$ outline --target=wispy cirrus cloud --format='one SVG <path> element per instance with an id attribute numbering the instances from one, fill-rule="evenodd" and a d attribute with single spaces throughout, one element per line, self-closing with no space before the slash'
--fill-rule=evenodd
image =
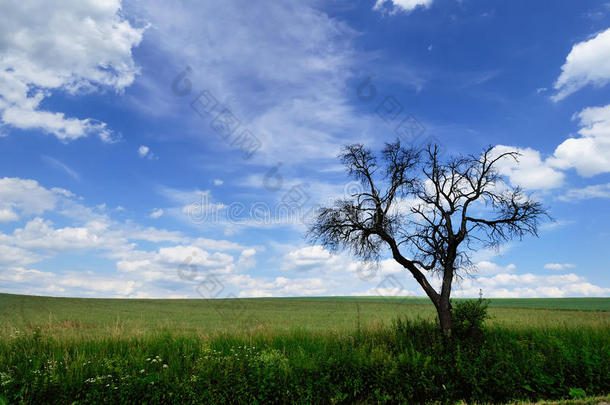
<path id="1" fill-rule="evenodd" d="M 572 188 L 568 190 L 565 194 L 558 198 L 564 201 L 572 202 L 596 198 L 610 198 L 610 182 L 605 184 L 592 185 L 581 188 Z"/>
<path id="2" fill-rule="evenodd" d="M 153 100 L 160 105 L 151 114 L 177 114 L 173 106 L 179 103 L 186 106 L 201 90 L 208 90 L 221 105 L 228 107 L 240 124 L 238 131 L 247 127 L 263 144 L 252 159 L 258 163 L 277 164 L 278 156 L 289 156 L 294 163 L 315 159 L 333 158 L 348 138 L 366 138 L 366 129 L 370 126 L 353 105 L 347 84 L 359 63 L 358 52 L 353 43 L 358 33 L 340 20 L 332 18 L 317 7 L 314 1 L 290 2 L 265 2 L 252 9 L 246 1 L 215 1 L 201 2 L 187 1 L 172 5 L 161 1 L 133 2 L 130 11 L 152 24 L 143 43 L 153 45 L 164 57 L 162 70 L 172 75 L 163 77 L 146 74 L 138 85 L 145 94 L 154 94 Z M 191 68 L 188 79 L 192 87 L 188 97 L 178 98 L 168 88 L 174 77 L 187 66 Z M 222 143 L 194 111 L 181 109 L 181 120 L 187 119 L 200 124 L 195 136 L 202 136 L 208 131 L 211 138 Z"/>
<path id="3" fill-rule="evenodd" d="M 78 172 L 77 172 L 61 161 L 55 158 L 49 156 L 43 155 L 42 158 L 44 162 L 48 164 L 52 167 L 62 171 L 75 180 L 80 180 L 80 176 Z"/>

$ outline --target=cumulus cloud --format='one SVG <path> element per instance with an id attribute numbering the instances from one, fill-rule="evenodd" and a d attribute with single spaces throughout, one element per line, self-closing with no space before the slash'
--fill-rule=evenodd
<path id="1" fill-rule="evenodd" d="M 382 260 L 378 265 L 357 261 L 345 254 L 332 254 L 321 246 L 285 247 L 274 264 L 285 272 L 281 276 L 248 273 L 257 265 L 256 255 L 265 249 L 261 247 L 245 246 L 231 241 L 188 237 L 180 233 L 151 227 L 145 228 L 131 222 L 121 222 L 111 219 L 107 209 L 102 212 L 86 207 L 68 190 L 45 188 L 32 180 L 2 179 L 8 208 L 21 215 L 34 216 L 8 234 L 0 233 L 0 281 L 3 291 L 73 296 L 190 297 L 223 298 L 234 296 L 288 296 L 311 295 L 424 295 L 410 274 L 392 259 Z M 541 296 L 608 295 L 610 290 L 591 284 L 583 277 L 572 273 L 553 276 L 530 274 L 518 274 L 514 265 L 500 266 L 486 259 L 479 259 L 473 278 L 465 278 L 456 288 L 456 295 L 477 296 L 480 287 L 487 296 Z M 84 253 L 91 255 L 97 254 L 115 263 L 116 272 L 102 274 L 83 268 L 75 261 L 71 266 L 70 255 Z M 40 215 L 50 211 L 60 218 L 64 209 L 69 211 L 73 225 L 59 226 Z M 61 257 L 66 267 L 65 271 L 45 271 L 45 259 Z M 439 280 L 431 277 L 431 283 L 438 288 Z M 569 268 L 569 264 L 561 264 L 563 270 Z M 150 242 L 141 246 L 140 241 Z"/>
<path id="2" fill-rule="evenodd" d="M 386 3 L 390 3 L 389 6 L 392 12 L 396 12 L 397 11 L 410 12 L 420 7 L 423 8 L 428 8 L 433 2 L 433 0 L 377 0 L 373 8 L 375 10 L 384 10 L 389 5 Z"/>
<path id="3" fill-rule="evenodd" d="M 14 221 L 19 218 L 18 212 L 24 215 L 41 214 L 54 208 L 58 200 L 58 196 L 62 194 L 62 189 L 50 190 L 40 186 L 37 181 L 28 179 L 12 178 L 0 178 L 0 222 Z"/>
<path id="4" fill-rule="evenodd" d="M 14 230 L 12 235 L 3 237 L 18 247 L 36 250 L 49 250 L 54 252 L 65 251 L 72 251 L 86 249 L 113 250 L 121 250 L 128 246 L 128 240 L 118 231 L 110 229 L 110 223 L 102 221 L 91 221 L 81 226 L 72 227 L 54 228 L 51 221 L 37 217 L 32 220 L 27 222 L 24 228 L 19 228 Z"/>
<path id="5" fill-rule="evenodd" d="M 557 270 L 563 270 L 576 267 L 574 266 L 576 265 L 569 263 L 548 263 L 544 265 L 545 270 L 546 269 Z"/>
<path id="6" fill-rule="evenodd" d="M 278 277 L 266 279 L 264 278 L 254 278 L 248 275 L 236 275 L 227 277 L 227 281 L 236 287 L 239 291 L 239 297 L 259 297 L 282 296 L 314 296 L 331 295 L 334 287 L 335 289 L 338 285 L 332 280 L 316 277 L 302 278 L 294 278 Z"/>
<path id="7" fill-rule="evenodd" d="M 205 238 L 197 238 L 191 243 L 194 245 L 200 247 L 204 249 L 212 250 L 225 251 L 242 251 L 248 248 L 238 243 L 226 240 L 221 240 Z"/>
<path id="8" fill-rule="evenodd" d="M 581 176 L 590 177 L 598 174 L 610 172 L 610 104 L 602 107 L 589 107 L 584 109 L 574 116 L 579 120 L 580 128 L 578 132 L 580 136 L 573 138 L 567 139 L 556 148 L 553 159 L 549 159 L 549 163 L 555 167 L 563 169 L 574 168 Z"/>
<path id="9" fill-rule="evenodd" d="M 610 82 L 610 28 L 590 39 L 576 44 L 569 53 L 564 64 L 561 69 L 562 71 L 554 86 L 556 93 L 552 98 L 554 101 L 558 101 L 575 92 L 587 85 L 591 84 L 595 86 L 600 87 Z"/>
<path id="10" fill-rule="evenodd" d="M 489 277 L 479 277 L 472 279 L 465 279 L 455 288 L 455 296 L 465 296 L 472 297 L 476 296 L 481 288 L 485 296 L 492 297 L 518 298 L 523 297 L 558 297 L 581 296 L 606 296 L 610 294 L 610 288 L 604 288 L 591 284 L 583 277 L 573 273 L 548 276 L 529 273 L 521 274 L 507 274 L 504 273 Z"/>
<path id="11" fill-rule="evenodd" d="M 152 152 L 148 146 L 142 145 L 138 148 L 138 155 L 140 158 L 155 159 L 156 159 L 156 155 L 152 153 Z"/>
<path id="12" fill-rule="evenodd" d="M 9 222 L 18 220 L 18 216 L 12 209 L 6 208 L 2 209 L 0 209 L 0 222 Z"/>
<path id="13" fill-rule="evenodd" d="M 333 255 L 321 246 L 316 245 L 302 248 L 291 252 L 284 256 L 284 259 L 282 264 L 282 268 L 292 270 L 297 270 L 302 271 L 309 270 L 313 268 L 326 268 L 331 264 L 330 262 L 334 260 L 336 261 L 336 256 Z"/>
<path id="14" fill-rule="evenodd" d="M 520 153 L 519 162 L 507 158 L 499 162 L 497 166 L 501 173 L 509 177 L 511 184 L 520 185 L 528 189 L 551 189 L 561 187 L 564 182 L 565 175 L 563 171 L 571 169 L 575 169 L 580 176 L 587 177 L 610 172 L 610 105 L 599 107 L 587 107 L 575 115 L 574 119 L 578 120 L 579 125 L 578 136 L 566 140 L 557 146 L 552 156 L 543 159 L 538 151 L 532 149 L 498 145 L 494 150 L 497 154 L 514 150 Z M 604 186 L 602 185 L 584 190 L 581 199 L 604 195 Z M 578 199 L 577 190 L 568 193 L 563 199 L 574 197 Z"/>
<path id="15" fill-rule="evenodd" d="M 22 267 L 11 267 L 9 268 L 0 268 L 0 284 L 9 288 L 12 293 L 44 295 L 107 297 L 138 297 L 137 290 L 142 286 L 142 282 L 135 280 L 123 279 L 119 277 L 98 275 L 91 271 L 83 271 L 79 272 L 67 271 L 57 273 Z"/>
<path id="16" fill-rule="evenodd" d="M 41 260 L 43 258 L 38 254 L 19 247 L 2 244 L 0 244 L 0 267 L 5 266 L 23 266 L 31 264 Z"/>
<path id="17" fill-rule="evenodd" d="M 250 248 L 242 251 L 237 263 L 237 267 L 241 270 L 243 270 L 254 267 L 256 264 L 255 254 L 256 256 L 256 249 Z"/>
<path id="18" fill-rule="evenodd" d="M 180 233 L 151 227 L 144 228 L 130 221 L 120 222 L 112 219 L 103 204 L 97 208 L 88 208 L 68 190 L 54 188 L 48 189 L 32 180 L 13 178 L 0 179 L 0 200 L 4 206 L 2 213 L 5 220 L 14 220 L 16 216 L 30 217 L 24 225 L 15 227 L 11 233 L 0 233 L 0 284 L 5 291 L 27 293 L 82 296 L 155 296 L 160 297 L 197 296 L 193 283 L 210 274 L 221 277 L 256 266 L 256 249 L 225 240 L 186 237 Z M 85 254 L 92 256 L 98 254 L 106 259 L 115 261 L 117 271 L 114 277 L 93 272 L 78 267 L 76 262 L 77 270 L 50 272 L 27 267 L 35 263 L 44 265 L 45 260 L 60 257 L 67 268 L 72 254 Z M 71 220 L 75 224 L 67 226 L 59 226 L 41 216 L 49 212 L 62 221 Z M 162 245 L 149 251 L 138 249 L 141 241 Z M 186 276 L 181 278 L 179 271 L 181 267 L 187 269 Z M 194 268 L 201 273 L 191 278 L 189 273 Z M 240 253 L 233 255 L 224 251 L 235 251 Z"/>
<path id="19" fill-rule="evenodd" d="M 138 149 L 138 155 L 143 158 L 144 157 L 149 153 L 149 147 L 145 146 L 146 145 L 141 145 Z"/>
<path id="20" fill-rule="evenodd" d="M 98 135 L 103 141 L 111 142 L 115 136 L 105 123 L 92 118 L 67 117 L 63 112 L 44 111 L 41 105 L 46 98 L 58 91 L 73 94 L 81 94 L 106 88 L 121 91 L 133 82 L 139 71 L 132 58 L 132 49 L 140 43 L 144 29 L 135 28 L 121 16 L 121 0 L 98 1 L 94 0 L 79 0 L 50 3 L 43 0 L 27 1 L 5 1 L 0 4 L 0 47 L 2 54 L 0 61 L 0 116 L 4 124 L 21 129 L 39 129 L 52 134 L 64 142 L 93 134 Z"/>
<path id="21" fill-rule="evenodd" d="M 587 177 L 610 172 L 610 104 L 602 107 L 587 107 L 574 116 L 579 122 L 578 136 L 566 140 L 557 146 L 552 156 L 542 160 L 539 152 L 529 148 L 525 149 L 501 145 L 493 149 L 499 153 L 515 150 L 521 153 L 518 164 L 511 159 L 505 159 L 498 164 L 500 171 L 509 177 L 512 184 L 517 184 L 530 189 L 550 189 L 559 187 L 563 185 L 565 175 L 561 170 L 575 169 L 580 176 Z M 603 195 L 604 191 L 603 186 L 584 190 L 586 196 L 599 194 Z"/>
<path id="22" fill-rule="evenodd" d="M 231 273 L 235 271 L 234 257 L 228 254 L 220 252 L 209 252 L 192 245 L 177 245 L 169 247 L 164 247 L 154 251 L 131 251 L 116 263 L 118 271 L 148 282 L 155 281 L 178 282 L 182 281 L 184 283 L 201 281 L 211 274 L 216 276 Z"/>
<path id="23" fill-rule="evenodd" d="M 493 149 L 493 154 L 497 156 L 503 153 L 515 151 L 520 154 L 517 161 L 509 157 L 504 158 L 497 162 L 496 167 L 500 173 L 507 176 L 511 184 L 516 186 L 520 186 L 526 189 L 552 189 L 562 186 L 564 181 L 564 174 L 560 171 L 553 168 L 547 159 L 543 160 L 540 155 L 540 152 L 530 148 L 520 148 L 511 146 L 499 145 Z"/>
<path id="24" fill-rule="evenodd" d="M 89 250 L 107 251 L 116 254 L 133 249 L 133 241 L 166 242 L 178 243 L 189 240 L 178 232 L 158 229 L 152 227 L 144 228 L 129 221 L 125 223 L 112 220 L 104 210 L 102 205 L 95 209 L 86 206 L 68 190 L 57 188 L 45 188 L 34 180 L 15 178 L 1 178 L 0 183 L 0 217 L 6 221 L 21 219 L 28 219 L 23 226 L 14 228 L 11 234 L 0 233 L 0 245 L 9 246 L 12 250 L 3 249 L 6 257 L 13 256 L 11 252 L 17 252 L 26 258 L 26 253 L 14 249 L 25 249 L 31 252 L 45 251 L 53 255 L 68 251 Z M 52 212 L 76 223 L 72 226 L 58 227 L 51 221 L 41 216 L 48 212 Z"/>
<path id="25" fill-rule="evenodd" d="M 310 247 L 294 250 L 284 256 L 283 261 L 288 262 L 287 267 L 294 270 L 305 270 L 311 278 L 322 278 L 327 281 L 327 290 L 332 294 L 348 291 L 346 295 L 402 296 L 425 295 L 410 273 L 392 259 L 381 260 L 377 265 L 371 266 L 344 256 L 332 254 L 321 247 L 314 248 Z M 488 260 L 481 260 L 475 264 L 470 275 L 456 282 L 454 290 L 455 296 L 470 297 L 477 297 L 481 288 L 487 297 L 552 297 L 575 296 L 603 296 L 610 295 L 610 288 L 603 288 L 590 283 L 582 276 L 572 273 L 552 276 L 528 273 L 518 273 L 516 264 L 510 264 L 503 266 Z M 432 275 L 428 275 L 429 281 L 436 289 L 440 288 L 440 279 Z M 269 286 L 262 288 L 267 294 L 276 294 L 275 287 Z M 561 270 L 573 268 L 573 264 L 561 264 Z"/>
<path id="26" fill-rule="evenodd" d="M 517 268 L 513 263 L 506 266 L 501 266 L 493 262 L 487 261 L 482 261 L 475 264 L 476 275 L 486 275 L 504 273 L 508 273 L 513 271 Z"/>

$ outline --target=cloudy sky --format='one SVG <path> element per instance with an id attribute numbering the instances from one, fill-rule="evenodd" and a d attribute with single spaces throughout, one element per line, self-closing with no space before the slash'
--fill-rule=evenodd
<path id="1" fill-rule="evenodd" d="M 361 141 L 376 149 L 399 136 L 416 143 L 439 142 L 447 154 L 474 153 L 491 144 L 521 150 L 521 164 L 501 166 L 512 185 L 521 185 L 549 208 L 556 221 L 543 226 L 538 239 L 532 237 L 473 255 L 479 275 L 460 281 L 455 295 L 476 296 L 481 288 L 486 296 L 525 297 L 552 296 L 610 296 L 609 258 L 610 230 L 610 4 L 605 1 L 568 1 L 552 2 L 468 0 L 349 0 L 249 1 L 67 0 L 59 2 L 4 0 L 0 5 L 0 292 L 83 297 L 224 297 L 393 294 L 424 295 L 409 275 L 390 260 L 382 260 L 377 267 L 307 244 L 303 237 L 308 211 L 359 186 L 349 181 L 335 157 L 343 144 Z M 299 206 L 297 215 L 281 212 L 282 202 Z"/>

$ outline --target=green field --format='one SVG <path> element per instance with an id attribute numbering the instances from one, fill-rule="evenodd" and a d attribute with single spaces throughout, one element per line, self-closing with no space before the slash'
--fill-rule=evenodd
<path id="1" fill-rule="evenodd" d="M 222 332 L 272 331 L 281 332 L 297 328 L 317 332 L 330 332 L 353 331 L 360 321 L 361 328 L 388 323 L 397 317 L 432 319 L 436 316 L 433 307 L 426 298 L 342 297 L 286 298 L 270 298 L 227 300 L 206 300 L 184 299 L 168 300 L 146 299 L 95 299 L 38 297 L 0 294 L 0 331 L 3 338 L 17 330 L 27 333 L 38 327 L 57 337 L 94 338 L 100 336 L 116 336 L 125 337 L 169 331 L 182 335 L 207 335 Z M 539 328 L 561 326 L 574 327 L 602 325 L 608 327 L 610 320 L 610 298 L 554 298 L 550 299 L 491 299 L 489 324 L 516 328 Z"/>
<path id="2" fill-rule="evenodd" d="M 445 341 L 436 328 L 434 307 L 422 298 L 343 297 L 275 298 L 221 300 L 89 299 L 41 297 L 0 294 L 0 402 L 111 403 L 173 403 L 325 403 L 502 402 L 569 398 L 582 390 L 588 395 L 610 395 L 610 298 L 514 299 L 492 299 L 485 334 Z"/>
<path id="3" fill-rule="evenodd" d="M 573 297 L 571 298 L 495 298 L 490 300 L 490 307 L 528 308 L 551 309 L 582 310 L 595 310 L 610 311 L 610 298 L 598 297 Z M 369 302 L 390 302 L 394 301 L 406 304 L 430 304 L 429 299 L 425 297 L 390 297 L 368 296 L 339 296 L 335 297 L 310 297 L 282 298 L 292 300 L 321 301 Z M 453 300 L 457 302 L 463 300 L 458 298 Z"/>

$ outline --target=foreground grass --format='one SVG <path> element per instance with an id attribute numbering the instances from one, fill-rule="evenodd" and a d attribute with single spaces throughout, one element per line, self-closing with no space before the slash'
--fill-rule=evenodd
<path id="1" fill-rule="evenodd" d="M 53 338 L 37 331 L 32 336 L 14 336 L 0 343 L 0 394 L 11 402 L 40 403 L 125 403 L 351 403 L 492 402 L 528 401 L 569 398 L 571 389 L 579 388 L 588 395 L 604 395 L 610 391 L 610 330 L 606 328 L 567 329 L 563 327 L 545 329 L 517 330 L 492 326 L 482 337 L 455 339 L 448 344 L 438 332 L 435 324 L 425 321 L 399 321 L 392 325 L 345 333 L 319 333 L 304 331 L 222 333 L 204 338 L 178 336 L 168 332 L 137 338 L 100 337 L 89 341 Z"/>
<path id="2" fill-rule="evenodd" d="M 492 318 L 484 335 L 444 341 L 433 321 L 434 309 L 422 300 L 400 302 L 358 298 L 217 300 L 98 300 L 0 295 L 0 403 L 73 403 L 339 403 L 508 402 L 569 399 L 571 394 L 602 395 L 610 394 L 610 332 L 609 311 L 582 309 L 603 307 L 605 300 L 573 302 L 577 310 L 528 308 L 524 299 L 520 308 L 490 307 Z"/>
<path id="3" fill-rule="evenodd" d="M 605 396 L 591 397 L 581 399 L 562 400 L 556 401 L 539 401 L 534 404 L 530 402 L 517 402 L 513 404 L 518 405 L 606 405 L 610 404 L 610 395 Z"/>

